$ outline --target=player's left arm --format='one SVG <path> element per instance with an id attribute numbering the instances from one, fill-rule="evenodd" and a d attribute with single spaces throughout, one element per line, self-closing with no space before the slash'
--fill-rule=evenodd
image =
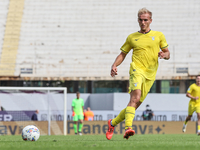
<path id="1" fill-rule="evenodd" d="M 84 115 L 84 106 L 82 106 L 83 113 Z"/>
<path id="2" fill-rule="evenodd" d="M 166 60 L 170 59 L 170 53 L 168 47 L 163 49 L 161 49 L 163 50 L 158 53 L 158 57 L 161 59 L 166 59 Z"/>

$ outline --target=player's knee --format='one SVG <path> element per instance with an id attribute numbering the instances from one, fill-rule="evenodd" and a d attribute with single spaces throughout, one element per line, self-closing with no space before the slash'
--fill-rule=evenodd
<path id="1" fill-rule="evenodd" d="M 130 100 L 132 103 L 138 103 L 140 100 L 140 96 L 138 95 L 134 96 L 132 96 Z"/>

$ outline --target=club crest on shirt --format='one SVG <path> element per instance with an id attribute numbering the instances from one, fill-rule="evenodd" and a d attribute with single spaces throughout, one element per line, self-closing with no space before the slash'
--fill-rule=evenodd
<path id="1" fill-rule="evenodd" d="M 155 36 L 149 36 L 153 39 L 151 40 L 155 40 Z"/>

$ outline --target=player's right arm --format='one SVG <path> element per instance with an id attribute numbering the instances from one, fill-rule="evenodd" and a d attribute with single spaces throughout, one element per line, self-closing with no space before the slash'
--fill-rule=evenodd
<path id="1" fill-rule="evenodd" d="M 112 66 L 111 67 L 111 75 L 113 78 L 116 74 L 117 76 L 117 66 L 118 66 L 122 63 L 125 58 L 127 54 L 123 52 L 121 52 L 117 57 L 114 62 Z"/>
<path id="2" fill-rule="evenodd" d="M 72 116 L 74 117 L 75 116 L 74 107 L 72 107 Z"/>
<path id="3" fill-rule="evenodd" d="M 194 97 L 189 93 L 187 92 L 186 96 L 190 98 L 196 100 L 200 98 L 198 97 Z"/>
<path id="4" fill-rule="evenodd" d="M 76 115 L 75 114 L 74 110 L 75 104 L 73 99 L 72 102 L 72 116 Z"/>

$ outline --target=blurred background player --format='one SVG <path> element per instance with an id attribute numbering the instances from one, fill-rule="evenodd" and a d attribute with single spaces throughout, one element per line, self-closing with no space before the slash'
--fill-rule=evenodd
<path id="1" fill-rule="evenodd" d="M 149 105 L 147 103 L 146 108 L 145 112 L 144 110 L 142 115 L 143 119 L 144 120 L 151 120 L 154 115 L 154 114 Z"/>
<path id="2" fill-rule="evenodd" d="M 154 31 L 150 30 L 150 25 L 152 21 L 152 13 L 145 8 L 141 8 L 138 13 L 138 22 L 140 27 L 140 31 L 134 33 L 129 35 L 126 40 L 125 44 L 121 48 L 121 53 L 117 57 L 114 62 L 111 68 L 111 76 L 114 77 L 117 73 L 117 68 L 123 61 L 131 49 L 133 49 L 132 58 L 132 62 L 130 68 L 129 75 L 130 73 L 129 82 L 129 86 L 130 100 L 126 108 L 122 110 L 118 116 L 112 120 L 108 120 L 108 130 L 106 133 L 106 137 L 109 141 L 112 138 L 114 127 L 119 123 L 125 119 L 125 131 L 124 138 L 128 139 L 131 136 L 135 134 L 135 132 L 132 128 L 132 123 L 135 116 L 135 111 L 140 105 L 143 101 L 150 90 L 154 82 L 157 71 L 158 65 L 158 57 L 161 59 L 170 59 L 170 53 L 168 49 L 168 45 L 166 41 L 165 37 L 162 32 Z"/>
<path id="3" fill-rule="evenodd" d="M 94 117 L 94 113 L 91 111 L 90 107 L 88 107 L 86 112 L 84 114 L 85 120 L 88 121 L 93 121 Z"/>
<path id="4" fill-rule="evenodd" d="M 4 107 L 1 105 L 1 101 L 0 103 L 0 111 L 5 111 Z"/>
<path id="5" fill-rule="evenodd" d="M 31 120 L 34 121 L 38 121 L 38 117 L 37 116 L 39 112 L 39 110 L 36 110 L 34 114 L 32 115 Z"/>
<path id="6" fill-rule="evenodd" d="M 182 131 L 185 132 L 186 132 L 186 127 L 189 120 L 191 120 L 192 115 L 196 110 L 198 122 L 198 130 L 197 135 L 200 135 L 200 75 L 197 75 L 196 78 L 196 83 L 191 84 L 187 91 L 186 96 L 190 98 L 191 98 L 189 104 L 188 111 L 188 115 L 183 125 Z"/>
<path id="7" fill-rule="evenodd" d="M 76 98 L 72 100 L 72 114 L 74 123 L 73 127 L 74 125 L 74 131 L 77 136 L 77 124 L 79 120 L 79 130 L 78 128 L 79 135 L 83 135 L 82 134 L 81 130 L 82 132 L 83 122 L 84 117 L 83 115 L 84 105 L 84 101 L 81 97 L 80 99 L 80 93 L 78 92 L 76 92 Z"/>

